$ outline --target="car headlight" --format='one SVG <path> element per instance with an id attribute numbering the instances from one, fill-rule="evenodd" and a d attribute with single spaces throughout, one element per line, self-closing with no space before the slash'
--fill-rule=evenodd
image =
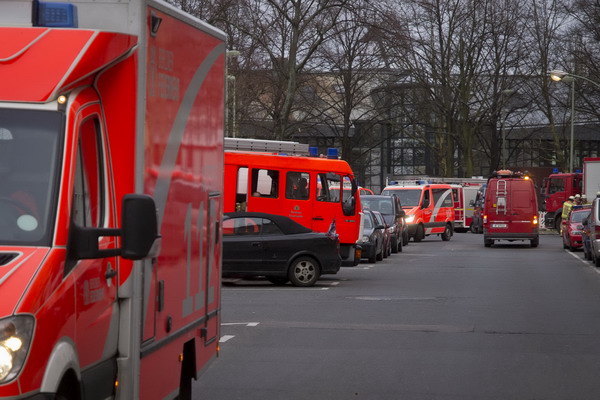
<path id="1" fill-rule="evenodd" d="M 362 243 L 369 242 L 369 236 L 366 236 L 366 235 L 362 237 L 361 241 Z"/>
<path id="2" fill-rule="evenodd" d="M 30 316 L 21 315 L 23 316 L 16 316 L 0 320 L 0 383 L 6 382 L 16 377 L 23 366 L 30 346 L 33 333 L 34 323 L 34 318 Z"/>
<path id="3" fill-rule="evenodd" d="M 406 223 L 413 223 L 415 219 L 415 215 L 410 215 L 405 218 Z"/>

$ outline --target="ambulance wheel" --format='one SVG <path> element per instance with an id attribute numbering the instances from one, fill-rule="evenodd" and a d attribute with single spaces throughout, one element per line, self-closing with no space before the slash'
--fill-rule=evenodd
<path id="1" fill-rule="evenodd" d="M 313 286 L 319 278 L 320 274 L 320 268 L 316 260 L 311 257 L 303 256 L 293 261 L 289 269 L 288 275 L 289 279 L 294 286 L 299 286 L 304 287 Z"/>
<path id="2" fill-rule="evenodd" d="M 441 235 L 441 239 L 444 241 L 449 241 L 452 235 L 452 231 L 450 226 L 448 223 L 445 227 L 444 231 Z"/>
<path id="3" fill-rule="evenodd" d="M 413 238 L 414 242 L 418 242 L 422 241 L 425 236 L 424 232 L 424 228 L 421 224 L 417 226 L 416 232 Z"/>
<path id="4" fill-rule="evenodd" d="M 530 243 L 531 243 L 531 247 L 533 248 L 538 247 L 539 243 L 539 237 L 535 237 L 537 238 L 532 239 Z"/>
<path id="5" fill-rule="evenodd" d="M 79 382 L 75 374 L 72 370 L 68 370 L 65 375 L 62 379 L 60 384 L 54 397 L 55 400 L 77 400 L 82 398 Z"/>
<path id="6" fill-rule="evenodd" d="M 487 247 L 491 247 L 493 245 L 494 241 L 495 240 L 489 239 L 485 239 L 484 237 L 484 246 Z"/>

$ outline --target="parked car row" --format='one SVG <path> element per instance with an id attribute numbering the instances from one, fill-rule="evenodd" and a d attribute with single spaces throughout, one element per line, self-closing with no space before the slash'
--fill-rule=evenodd
<path id="1" fill-rule="evenodd" d="M 571 211 L 567 220 L 563 228 L 562 236 L 563 242 L 563 248 L 574 251 L 582 247 L 585 260 L 591 260 L 596 267 L 600 268 L 600 194 L 592 201 L 591 205 L 574 206 Z"/>

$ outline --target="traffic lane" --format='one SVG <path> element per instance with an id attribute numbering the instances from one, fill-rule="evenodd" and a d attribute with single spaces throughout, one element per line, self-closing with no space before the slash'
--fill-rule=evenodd
<path id="1" fill-rule="evenodd" d="M 200 385 L 207 398 L 235 398 L 236 393 L 245 398 L 306 398 L 309 394 L 320 398 L 346 398 L 357 393 L 366 398 L 429 398 L 583 398 L 600 392 L 590 371 L 597 370 L 597 322 L 587 317 L 598 312 L 598 299 L 585 302 L 590 294 L 572 294 L 572 290 L 587 292 L 587 283 L 598 293 L 598 279 L 588 279 L 589 268 L 567 264 L 578 262 L 561 250 L 560 241 L 544 236 L 539 249 L 516 245 L 485 249 L 480 235 L 456 235 L 451 242 L 424 242 L 407 246 L 402 254 L 377 264 L 371 269 L 342 269 L 340 285 L 326 292 L 277 292 L 275 296 L 256 291 L 224 293 L 224 322 L 229 312 L 258 316 L 261 323 L 252 329 L 236 328 L 240 336 L 222 345 L 222 356 L 206 373 L 217 374 L 210 379 L 202 378 Z M 554 293 L 539 280 L 553 281 L 539 274 L 554 274 L 557 270 L 564 275 L 562 293 Z M 308 387 L 287 382 L 295 373 L 303 380 L 314 383 Z M 519 269 L 519 260 L 529 258 L 528 251 L 536 251 L 535 259 Z M 229 305 L 230 294 L 241 295 Z M 533 301 L 537 297 L 547 302 Z M 538 312 L 545 318 L 535 318 Z"/>

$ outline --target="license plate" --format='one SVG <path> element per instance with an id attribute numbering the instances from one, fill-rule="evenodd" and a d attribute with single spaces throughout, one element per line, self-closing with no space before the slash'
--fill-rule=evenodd
<path id="1" fill-rule="evenodd" d="M 492 228 L 506 228 L 507 226 L 507 224 L 492 224 Z"/>

